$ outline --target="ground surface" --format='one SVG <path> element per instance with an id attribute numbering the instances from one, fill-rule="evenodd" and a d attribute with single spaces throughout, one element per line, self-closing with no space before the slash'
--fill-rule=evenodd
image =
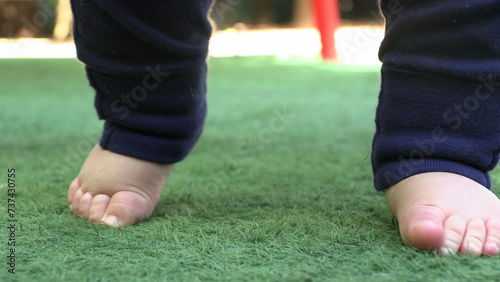
<path id="1" fill-rule="evenodd" d="M 383 195 L 372 190 L 369 156 L 379 79 L 377 68 L 364 69 L 342 66 L 332 66 L 295 59 L 283 61 L 263 57 L 212 59 L 209 83 L 209 117 L 204 135 L 190 157 L 175 168 L 151 220 L 121 230 L 102 227 L 73 217 L 66 204 L 67 186 L 77 173 L 82 162 L 97 140 L 101 126 L 92 107 L 92 92 L 87 85 L 82 66 L 74 60 L 0 60 L 1 101 L 0 120 L 0 198 L 2 253 L 0 281 L 309 281 L 500 281 L 500 257 L 475 258 L 463 256 L 441 258 L 432 253 L 422 252 L 403 247 L 395 224 L 386 208 Z M 17 181 L 16 206 L 16 275 L 9 274 L 6 262 L 11 247 L 7 246 L 7 187 L 7 168 L 15 168 Z M 498 174 L 493 174 L 494 182 L 499 183 Z"/>

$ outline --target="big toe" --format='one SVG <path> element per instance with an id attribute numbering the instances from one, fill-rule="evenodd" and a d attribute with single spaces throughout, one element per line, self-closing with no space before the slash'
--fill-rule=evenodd
<path id="1" fill-rule="evenodd" d="M 127 225 L 131 225 L 139 221 L 144 220 L 150 217 L 154 208 L 155 204 L 145 197 L 134 192 L 126 191 L 121 191 L 113 195 L 110 200 L 109 204 L 103 217 L 102 222 L 110 226 L 119 227 Z"/>
<path id="2" fill-rule="evenodd" d="M 408 218 L 397 219 L 401 223 L 407 223 L 404 225 L 400 226 L 400 230 L 403 241 L 406 245 L 424 250 L 439 249 L 443 243 L 445 234 L 443 225 L 444 221 L 444 215 L 439 208 L 432 206 L 422 206 L 415 209 L 408 214 L 402 216 Z"/>

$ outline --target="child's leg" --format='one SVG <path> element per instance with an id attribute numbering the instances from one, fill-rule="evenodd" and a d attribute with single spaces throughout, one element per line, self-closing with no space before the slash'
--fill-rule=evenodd
<path id="1" fill-rule="evenodd" d="M 498 28 L 500 24 L 500 2 L 495 0 L 461 1 L 442 0 L 433 2 L 404 0 L 398 1 L 382 0 L 381 5 L 387 20 L 387 33 L 379 54 L 383 62 L 381 95 L 376 118 L 377 130 L 373 145 L 373 162 L 376 189 L 386 191 L 389 208 L 398 220 L 403 241 L 408 245 L 424 249 L 441 249 L 443 253 L 452 252 L 499 255 L 500 241 L 500 200 L 486 188 L 490 186 L 489 172 L 497 163 L 500 150 L 500 58 Z"/>
<path id="2" fill-rule="evenodd" d="M 107 1 L 93 0 L 79 1 L 73 0 L 72 7 L 75 18 L 74 36 L 79 58 L 85 63 L 89 80 L 96 92 L 95 105 L 100 118 L 105 120 L 105 127 L 99 143 L 89 155 L 77 177 L 70 186 L 68 197 L 71 209 L 75 214 L 94 221 L 103 220 L 110 225 L 129 224 L 148 218 L 153 211 L 172 166 L 186 156 L 195 144 L 201 133 L 206 112 L 205 91 L 206 59 L 211 28 L 207 15 L 212 0 L 152 0 L 146 4 L 140 1 Z"/>

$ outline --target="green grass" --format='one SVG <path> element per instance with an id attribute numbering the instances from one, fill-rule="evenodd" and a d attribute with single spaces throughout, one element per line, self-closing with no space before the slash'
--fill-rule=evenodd
<path id="1" fill-rule="evenodd" d="M 460 256 L 441 258 L 433 253 L 418 251 L 404 247 L 399 237 L 396 225 L 386 209 L 383 195 L 373 190 L 369 157 L 379 80 L 378 69 L 330 65 L 296 59 L 281 61 L 268 57 L 212 59 L 209 81 L 209 115 L 204 135 L 188 159 L 178 164 L 151 220 L 120 230 L 105 228 L 73 217 L 67 208 L 66 190 L 88 152 L 97 140 L 102 123 L 95 118 L 92 90 L 88 87 L 82 65 L 74 60 L 0 60 L 1 99 L 0 122 L 0 184 L 6 183 L 7 168 L 17 169 L 17 216 L 16 276 L 7 273 L 7 188 L 0 188 L 1 238 L 0 247 L 1 255 L 0 281 L 500 281 L 500 258 Z M 285 114 L 285 120 L 276 119 Z"/>

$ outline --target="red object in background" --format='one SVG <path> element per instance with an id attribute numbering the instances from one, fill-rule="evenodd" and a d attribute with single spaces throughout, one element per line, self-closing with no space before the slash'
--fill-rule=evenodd
<path id="1" fill-rule="evenodd" d="M 315 17 L 317 27 L 320 33 L 322 46 L 322 55 L 323 59 L 328 60 L 334 60 L 336 56 L 335 47 L 334 35 L 335 31 L 340 25 L 340 17 L 339 4 L 338 0 L 313 0 L 314 15 Z"/>

